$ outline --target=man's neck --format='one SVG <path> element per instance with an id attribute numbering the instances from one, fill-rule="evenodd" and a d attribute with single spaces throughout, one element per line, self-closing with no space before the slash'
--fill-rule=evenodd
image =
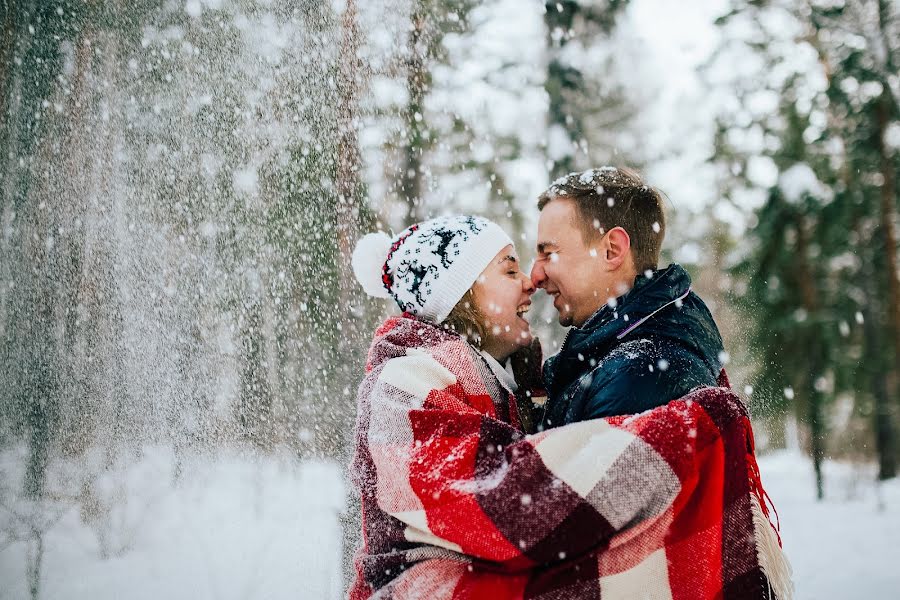
<path id="1" fill-rule="evenodd" d="M 611 304 L 610 300 L 615 300 L 615 304 L 618 304 L 618 301 L 633 288 L 637 275 L 635 272 L 629 279 L 627 275 L 622 279 L 616 281 L 606 290 L 600 302 L 598 302 L 591 312 L 581 322 L 574 326 L 581 327 L 586 323 L 601 309 L 605 306 Z"/>
<path id="2" fill-rule="evenodd" d="M 607 291 L 607 299 L 603 302 L 608 304 L 611 299 L 615 299 L 617 303 L 625 295 L 632 290 L 636 282 L 637 272 L 630 270 L 613 283 Z"/>

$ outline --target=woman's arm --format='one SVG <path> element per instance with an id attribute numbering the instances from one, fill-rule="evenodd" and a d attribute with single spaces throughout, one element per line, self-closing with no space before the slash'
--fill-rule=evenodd
<path id="1" fill-rule="evenodd" d="M 504 569 L 518 569 L 577 556 L 609 541 L 612 536 L 665 512 L 682 489 L 695 481 L 698 430 L 711 431 L 703 410 L 691 402 L 675 402 L 638 417 L 580 422 L 526 437 L 508 425 L 483 414 L 476 399 L 466 396 L 455 375 L 426 353 L 391 359 L 378 374 L 368 397 L 371 411 L 366 441 L 376 468 L 375 494 L 380 508 L 404 523 L 407 540 L 439 546 L 499 564 Z"/>

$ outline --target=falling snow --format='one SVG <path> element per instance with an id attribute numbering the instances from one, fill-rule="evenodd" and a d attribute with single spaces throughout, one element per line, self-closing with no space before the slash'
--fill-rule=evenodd
<path id="1" fill-rule="evenodd" d="M 346 246 L 364 230 L 396 231 L 421 218 L 452 212 L 482 213 L 500 222 L 517 241 L 524 265 L 533 255 L 538 216 L 535 201 L 551 180 L 553 164 L 567 164 L 585 187 L 616 168 L 594 164 L 642 164 L 668 194 L 665 256 L 696 266 L 702 291 L 742 294 L 738 283 L 708 281 L 709 237 L 720 224 L 739 240 L 764 198 L 757 190 L 738 190 L 720 202 L 717 169 L 707 159 L 713 151 L 714 107 L 734 100 L 733 85 L 709 94 L 698 86 L 697 66 L 710 57 L 715 7 L 637 0 L 621 15 L 617 31 L 568 44 L 562 56 L 590 76 L 593 96 L 610 100 L 585 117 L 583 136 L 549 119 L 546 63 L 572 32 L 545 30 L 544 4 L 509 0 L 436 6 L 424 39 L 410 45 L 412 3 L 405 0 L 357 1 L 355 31 L 345 30 L 348 1 L 188 0 L 94 9 L 104 3 L 51 2 L 38 20 L 16 21 L 15 40 L 2 46 L 3 62 L 3 165 L 0 169 L 0 337 L 4 344 L 0 436 L 0 595 L 18 598 L 340 598 L 358 533 L 358 507 L 342 473 L 353 444 L 354 397 L 372 330 L 391 307 L 369 301 L 350 283 Z M 794 556 L 800 598 L 882 596 L 900 585 L 891 563 L 899 497 L 895 481 L 876 488 L 868 472 L 830 461 L 832 499 L 812 509 L 810 470 L 797 448 L 759 460 L 783 520 L 785 546 Z M 756 186 L 777 186 L 791 207 L 808 200 L 825 206 L 836 194 L 801 161 L 779 172 L 772 159 L 756 157 L 740 175 Z M 757 390 L 745 382 L 746 350 L 736 342 L 718 356 L 752 404 L 805 396 L 779 380 Z M 866 333 L 865 295 L 848 288 L 848 300 L 826 330 L 847 343 Z M 546 295 L 535 295 L 534 322 L 548 356 L 564 335 Z M 897 86 L 845 77 L 839 89 L 868 102 Z M 404 70 L 424 53 L 427 85 L 418 98 Z M 448 486 L 472 493 L 496 490 L 505 471 L 500 467 L 492 477 Z M 860 257 L 846 250 L 825 264 L 834 273 L 862 268 Z M 765 148 L 769 136 L 746 126 L 728 135 Z M 900 149 L 900 125 L 894 120 L 882 132 L 886 148 Z M 614 351 L 636 359 L 650 342 L 635 339 Z M 818 324 L 816 312 L 798 308 L 787 315 L 798 323 Z M 834 390 L 834 373 L 813 379 L 817 391 Z M 728 69 L 747 70 L 754 60 L 748 55 L 730 61 Z M 567 195 L 564 176 L 551 183 L 550 194 Z M 670 369 L 662 357 L 646 366 L 650 372 Z M 846 548 L 871 547 L 869 562 Z M 876 189 L 885 183 L 874 171 L 867 180 Z M 773 297 L 790 284 L 771 280 Z M 739 322 L 731 332 L 740 343 L 746 333 Z M 822 541 L 821 522 L 837 526 Z M 755 107 L 778 106 L 761 94 Z M 596 187 L 611 208 L 617 201 Z M 815 133 L 815 110 L 805 136 Z M 692 26 L 672 28 L 674 17 Z"/>

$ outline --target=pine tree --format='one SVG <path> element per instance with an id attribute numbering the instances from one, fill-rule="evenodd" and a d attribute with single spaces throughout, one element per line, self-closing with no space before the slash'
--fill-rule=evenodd
<path id="1" fill-rule="evenodd" d="M 428 108 L 429 100 L 434 84 L 432 71 L 438 66 L 446 63 L 448 56 L 442 42 L 447 35 L 466 32 L 468 13 L 475 4 L 472 0 L 415 0 L 410 4 L 409 13 L 402 18 L 407 26 L 399 28 L 406 37 L 406 42 L 378 75 L 402 81 L 405 99 L 402 103 L 385 105 L 376 117 L 387 122 L 394 131 L 386 142 L 389 166 L 386 172 L 390 192 L 397 197 L 393 201 L 403 206 L 406 217 L 398 224 L 403 226 L 429 218 L 431 212 L 427 202 L 433 165 L 430 156 L 436 145 L 452 134 L 434 123 L 433 115 Z M 466 125 L 456 116 L 452 128 L 466 130 Z"/>
<path id="2" fill-rule="evenodd" d="M 769 157 L 781 175 L 758 214 L 753 236 L 757 246 L 738 269 L 748 285 L 747 307 L 757 324 L 757 344 L 763 354 L 757 387 L 769 397 L 776 397 L 780 386 L 797 391 L 796 400 L 806 406 L 819 498 L 823 493 L 820 463 L 826 451 L 827 405 L 840 394 L 852 394 L 859 415 L 874 405 L 873 428 L 882 479 L 896 475 L 897 450 L 895 445 L 897 381 L 895 326 L 896 246 L 893 220 L 898 198 L 893 182 L 897 167 L 896 153 L 883 142 L 889 121 L 897 119 L 896 99 L 891 92 L 889 72 L 898 48 L 888 32 L 897 28 L 897 18 L 885 4 L 860 1 L 837 6 L 812 4 L 804 11 L 790 3 L 733 3 L 733 11 L 719 22 L 726 27 L 738 19 L 753 32 L 745 46 L 763 59 L 769 77 L 739 84 L 743 112 L 723 123 L 718 136 L 717 160 L 721 163 L 730 194 L 754 185 L 747 171 L 755 155 Z M 753 114 L 753 103 L 769 90 L 783 99 L 776 112 Z M 800 68 L 787 67 L 785 51 L 794 45 L 808 49 L 813 59 Z M 734 143 L 747 128 L 762 133 L 765 149 L 743 147 Z M 767 28 L 767 16 L 776 12 L 792 24 L 777 31 Z M 867 45 L 852 42 L 879 32 Z M 777 38 L 785 29 L 792 35 L 789 39 Z"/>
<path id="3" fill-rule="evenodd" d="M 52 189 L 54 177 L 46 166 L 59 152 L 59 140 L 54 139 L 53 82 L 61 75 L 63 59 L 59 38 L 77 38 L 78 15 L 63 17 L 55 3 L 29 2 L 5 9 L 4 24 L 11 37 L 4 40 L 4 52 L 10 60 L 4 63 L 2 105 L 6 109 L 2 136 L 7 153 L 3 158 L 2 201 L 3 205 L 2 294 L 2 386 L 4 390 L 0 406 L 5 421 L 28 442 L 29 456 L 23 489 L 28 497 L 38 500 L 44 493 L 45 469 L 58 436 L 61 404 L 68 390 L 59 370 L 67 358 L 59 342 L 60 329 L 67 340 L 72 332 L 63 326 L 74 310 L 60 301 L 74 296 L 77 267 L 69 262 L 69 245 L 78 246 L 78 231 L 66 236 L 70 211 Z M 75 88 L 72 102 L 88 101 L 84 93 Z M 84 118 L 85 107 L 74 116 Z"/>
<path id="4" fill-rule="evenodd" d="M 616 0 L 600 3 L 583 0 L 548 0 L 545 4 L 545 19 L 550 58 L 545 86 L 550 100 L 549 113 L 550 174 L 553 178 L 575 170 L 596 166 L 590 161 L 609 160 L 609 155 L 597 156 L 616 145 L 604 134 L 610 130 L 620 130 L 634 114 L 632 104 L 625 98 L 623 88 L 609 77 L 615 56 L 606 58 L 606 73 L 596 73 L 571 58 L 567 46 L 579 46 L 584 49 L 594 46 L 600 41 L 607 43 L 628 0 Z M 635 157 L 629 157 L 629 166 L 636 167 Z"/>

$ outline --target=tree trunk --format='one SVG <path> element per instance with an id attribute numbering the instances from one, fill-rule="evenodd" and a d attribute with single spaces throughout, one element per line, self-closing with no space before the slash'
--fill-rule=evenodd
<path id="1" fill-rule="evenodd" d="M 889 362 L 884 359 L 882 342 L 883 338 L 876 324 L 876 318 L 871 309 L 865 310 L 865 350 L 866 356 L 864 364 L 869 373 L 874 403 L 873 424 L 879 468 L 878 479 L 885 480 L 897 475 L 896 438 L 891 407 L 889 388 L 889 371 L 883 367 Z"/>
<path id="2" fill-rule="evenodd" d="M 52 423 L 55 419 L 51 412 L 55 403 L 56 390 L 53 384 L 53 376 L 49 371 L 51 367 L 44 362 L 32 361 L 28 366 L 35 371 L 31 376 L 36 379 L 28 391 L 27 398 L 28 405 L 27 424 L 29 435 L 29 452 L 24 481 L 24 493 L 27 498 L 37 500 L 41 498 L 44 492 L 46 468 L 49 461 L 50 447 L 52 440 Z"/>
<path id="3" fill-rule="evenodd" d="M 405 131 L 404 142 L 402 152 L 401 195 L 409 210 L 409 223 L 416 223 L 427 217 L 423 202 L 423 190 L 422 155 L 424 143 L 424 100 L 428 84 L 428 74 L 426 70 L 424 45 L 428 42 L 424 39 L 426 18 L 418 1 L 411 17 L 410 35 L 407 48 L 408 54 L 406 79 L 408 98 L 406 107 L 403 114 Z"/>
<path id="4" fill-rule="evenodd" d="M 339 291 L 341 306 L 353 296 L 355 278 L 350 267 L 353 245 L 359 236 L 360 196 L 360 175 L 361 161 L 356 128 L 357 110 L 359 95 L 361 63 L 358 54 L 358 34 L 356 0 L 348 0 L 342 19 L 342 37 L 340 59 L 338 126 L 339 141 L 336 179 L 338 193 L 337 222 L 340 287 Z"/>
<path id="5" fill-rule="evenodd" d="M 889 298 L 889 320 L 892 332 L 892 346 L 896 349 L 900 349 L 900 281 L 897 270 L 897 245 L 894 218 L 896 214 L 896 187 L 892 156 L 885 143 L 885 134 L 891 120 L 891 99 L 886 89 L 882 94 L 877 107 L 877 116 L 878 148 L 880 160 L 880 168 L 883 179 L 880 189 L 880 217 L 885 239 L 886 274 L 888 278 Z M 896 358 L 900 359 L 900 352 Z"/>
<path id="6" fill-rule="evenodd" d="M 15 20 L 15 12 L 12 3 L 5 3 L 2 15 L 2 34 L 0 44 L 0 348 L 7 336 L 10 307 L 9 298 L 12 292 L 9 287 L 12 280 L 11 265 L 14 253 L 11 244 L 13 235 L 8 234 L 12 231 L 14 217 L 15 191 L 19 176 L 14 174 L 18 168 L 18 129 L 21 101 L 21 81 L 20 68 L 14 64 L 14 55 L 25 42 L 16 35 Z M 10 386 L 3 378 L 6 374 L 4 367 L 0 372 L 0 385 L 4 384 Z"/>
<path id="7" fill-rule="evenodd" d="M 883 180 L 880 192 L 881 206 L 881 223 L 884 231 L 886 264 L 889 287 L 888 309 L 892 333 L 891 340 L 894 353 L 891 369 L 885 374 L 887 394 L 895 399 L 894 403 L 883 402 L 882 413 L 876 424 L 876 436 L 879 443 L 879 478 L 883 480 L 897 475 L 897 461 L 895 435 L 896 422 L 894 417 L 900 407 L 897 402 L 900 389 L 900 275 L 897 268 L 897 239 L 894 220 L 897 202 L 896 172 L 893 151 L 887 148 L 885 136 L 890 123 L 897 120 L 900 102 L 889 82 L 889 78 L 897 73 L 894 50 L 891 44 L 892 35 L 888 25 L 892 8 L 887 0 L 878 0 L 879 26 L 884 53 L 884 76 L 881 81 L 883 88 L 877 109 L 878 135 L 877 140 L 881 172 Z M 885 453 L 890 453 L 890 457 L 881 457 L 882 446 Z"/>
<path id="8" fill-rule="evenodd" d="M 892 13 L 896 14 L 896 3 L 889 0 L 878 0 L 878 10 L 880 38 L 883 52 L 883 61 L 881 82 L 890 99 L 896 118 L 896 113 L 900 108 L 900 95 L 895 87 L 889 86 L 889 79 L 896 76 L 897 70 L 897 57 L 894 53 L 897 49 L 896 45 L 891 43 L 895 39 L 896 31 L 891 29 L 890 22 L 893 18 Z"/>
<path id="9" fill-rule="evenodd" d="M 549 99 L 549 130 L 552 136 L 554 131 L 564 131 L 571 142 L 580 136 L 580 128 L 576 121 L 576 115 L 571 115 L 565 95 L 581 88 L 581 75 L 577 70 L 565 65 L 560 57 L 567 42 L 566 37 L 571 30 L 580 7 L 575 0 L 563 0 L 559 2 L 551 0 L 545 3 L 545 24 L 547 29 L 549 56 L 547 79 L 545 86 Z M 551 179 L 574 170 L 574 158 L 573 149 L 569 148 L 568 153 L 563 156 L 553 158 L 550 173 Z"/>
<path id="10" fill-rule="evenodd" d="M 0 148 L 4 151 L 0 156 L 4 156 L 9 140 L 9 135 L 14 129 L 14 122 L 9 119 L 9 108 L 14 100 L 11 89 L 16 69 L 13 56 L 17 39 L 15 27 L 15 3 L 11 1 L 4 1 L 0 6 L 0 58 Z"/>
<path id="11" fill-rule="evenodd" d="M 340 58 L 340 74 L 338 118 L 339 137 L 337 179 L 338 201 L 337 207 L 338 267 L 338 283 L 337 364 L 334 371 L 337 379 L 339 396 L 332 408 L 340 413 L 335 416 L 335 424 L 339 429 L 341 455 L 346 455 L 355 405 L 351 393 L 361 376 L 370 324 L 364 297 L 352 271 L 351 258 L 356 241 L 369 225 L 369 211 L 365 205 L 363 185 L 361 179 L 361 161 L 357 135 L 359 98 L 365 77 L 364 65 L 358 55 L 359 39 L 356 0 L 348 0 L 342 19 L 342 40 Z"/>
<path id="12" fill-rule="evenodd" d="M 876 109 L 878 147 L 882 184 L 880 188 L 880 223 L 884 238 L 885 274 L 888 279 L 888 303 L 890 342 L 887 346 L 894 352 L 891 366 L 879 381 L 879 386 L 876 390 L 876 437 L 879 454 L 879 479 L 887 479 L 897 475 L 894 435 L 894 407 L 888 402 L 888 398 L 897 396 L 900 371 L 900 281 L 897 269 L 897 245 L 894 219 L 896 214 L 896 183 L 893 157 L 885 142 L 885 134 L 890 123 L 893 103 L 884 81 L 885 87 Z"/>
<path id="13" fill-rule="evenodd" d="M 824 480 L 822 465 L 825 455 L 825 442 L 826 430 L 823 413 L 824 395 L 818 388 L 817 381 L 821 377 L 825 362 L 824 345 L 818 338 L 818 325 L 814 322 L 818 315 L 818 297 L 812 272 L 808 260 L 808 235 L 801 218 L 796 219 L 797 234 L 797 275 L 804 309 L 808 316 L 809 325 L 806 329 L 810 351 L 809 358 L 809 368 L 806 374 L 804 389 L 808 401 L 807 414 L 810 430 L 810 447 L 815 475 L 817 499 L 821 501 L 824 497 Z"/>
<path id="14" fill-rule="evenodd" d="M 11 269 L 17 276 L 16 331 L 12 336 L 18 336 L 13 348 L 20 377 L 18 401 L 25 419 L 25 427 L 29 448 L 24 485 L 25 495 L 35 500 L 44 494 L 46 471 L 59 428 L 61 387 L 60 376 L 62 364 L 60 332 L 61 315 L 60 276 L 65 273 L 63 250 L 59 246 L 57 233 L 64 220 L 62 209 L 65 198 L 57 198 L 52 192 L 52 180 L 39 168 L 51 161 L 53 140 L 45 120 L 29 113 L 54 90 L 56 71 L 38 71 L 41 76 L 31 79 L 21 90 L 28 138 L 18 149 L 19 157 L 27 160 L 21 172 L 12 191 L 15 205 L 14 226 L 20 262 Z M 55 49 L 47 51 L 50 33 L 31 36 L 28 57 L 23 51 L 23 72 L 53 63 Z M 27 27 L 36 7 L 32 5 L 20 9 L 25 17 L 17 26 Z M 12 131 L 18 145 L 20 132 Z M 10 123 L 13 128 L 22 124 Z"/>
<path id="15" fill-rule="evenodd" d="M 43 538 L 44 533 L 37 529 L 32 530 L 32 539 L 28 541 L 26 552 L 26 577 L 29 589 L 29 593 L 31 600 L 38 600 L 40 597 L 40 588 L 42 567 L 45 547 Z"/>
<path id="16" fill-rule="evenodd" d="M 264 337 L 262 333 L 262 310 L 260 298 L 255 298 L 252 305 L 246 309 L 246 321 L 241 333 L 242 341 L 242 370 L 239 409 L 239 419 L 243 436 L 261 448 L 267 450 L 271 448 L 272 403 L 265 361 Z"/>
<path id="17" fill-rule="evenodd" d="M 331 404 L 330 432 L 336 439 L 325 439 L 326 443 L 338 447 L 333 456 L 346 463 L 349 458 L 355 401 L 350 392 L 360 378 L 368 320 L 363 318 L 365 310 L 362 297 L 351 267 L 352 251 L 363 224 L 365 214 L 360 176 L 361 163 L 356 126 L 359 95 L 362 84 L 363 66 L 358 56 L 358 43 L 359 37 L 356 0 L 348 0 L 342 19 L 342 39 L 340 55 L 340 101 L 338 117 L 339 139 L 337 178 L 338 199 L 337 210 L 339 301 L 337 309 L 337 347 L 332 371 L 335 385 L 330 386 L 338 395 Z M 353 557 L 361 530 L 359 496 L 350 493 L 348 510 L 341 515 L 342 535 L 342 574 L 345 584 L 353 578 Z"/>
<path id="18" fill-rule="evenodd" d="M 358 52 L 358 37 L 357 10 L 355 0 L 347 0 L 341 23 L 341 41 L 339 82 L 338 131 L 339 137 L 337 175 L 338 205 L 337 216 L 340 259 L 349 258 L 352 253 L 352 244 L 357 236 L 357 225 L 360 179 L 360 155 L 357 132 L 357 118 L 362 65 Z M 343 300 L 352 288 L 349 281 L 341 284 L 341 295 Z M 342 263 L 343 274 L 352 274 L 347 263 Z"/>

